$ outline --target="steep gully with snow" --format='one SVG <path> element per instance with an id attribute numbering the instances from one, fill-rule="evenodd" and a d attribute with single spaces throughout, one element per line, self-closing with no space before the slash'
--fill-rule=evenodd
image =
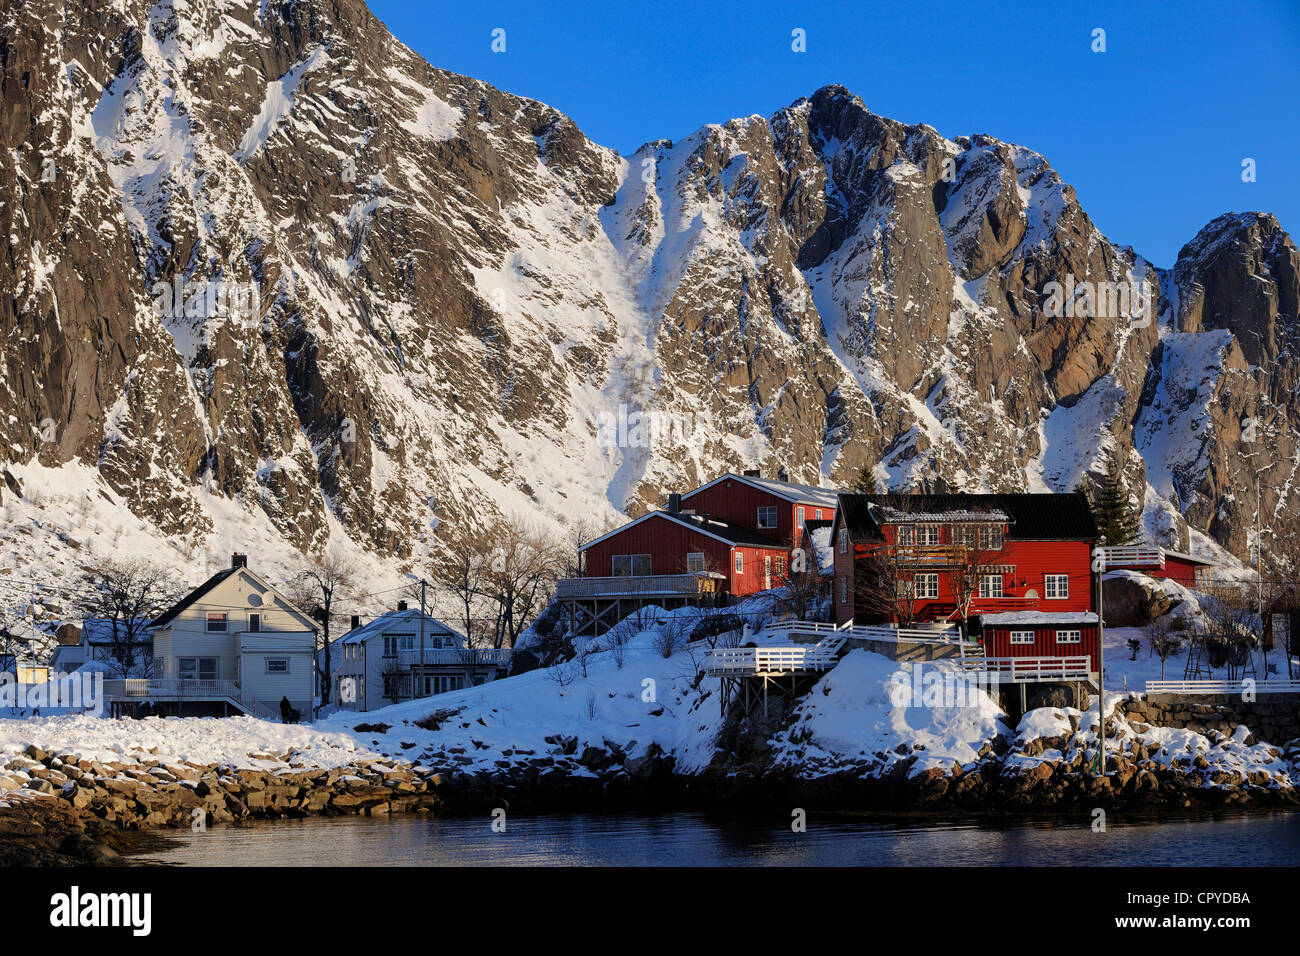
<path id="1" fill-rule="evenodd" d="M 1 11 L 0 211 L 9 253 L 0 263 L 0 572 L 50 588 L 109 550 L 147 550 L 199 578 L 211 554 L 254 550 L 271 569 L 329 541 L 354 552 L 374 581 L 391 581 L 494 512 L 520 514 L 556 528 L 580 516 L 618 517 L 727 469 L 784 467 L 794 481 L 847 485 L 869 463 L 898 488 L 935 476 L 970 490 L 1067 490 L 1096 475 L 1106 449 L 1122 462 L 1152 540 L 1210 554 L 1247 554 L 1259 497 L 1266 534 L 1293 535 L 1297 360 L 1291 343 L 1300 301 L 1300 253 L 1270 214 L 1230 213 L 1211 221 L 1165 269 L 1102 236 L 1044 157 L 984 135 L 953 138 L 874 115 L 851 91 L 829 86 L 771 116 L 736 119 L 623 156 L 590 141 L 556 109 L 432 67 L 395 40 L 358 0 L 109 2 L 32 0 Z M 1201 735 L 1169 746 L 1129 727 L 1134 793 L 1219 772 L 1242 777 L 1189 795 L 1259 792 L 1290 800 L 1294 754 Z M 494 751 L 495 774 L 444 745 L 447 779 L 537 775 L 557 765 L 569 780 L 682 780 L 680 748 L 616 738 L 577 750 L 569 733 Z M 1020 742 L 1009 730 L 943 767 L 916 769 L 916 739 L 851 751 L 869 779 L 994 802 Z M 1051 281 L 1147 284 L 1156 291 L 1154 315 L 1049 316 Z M 127 768 L 69 766 L 56 749 L 3 772 L 27 791 L 87 792 L 97 808 Z M 601 444 L 599 425 L 622 410 L 675 416 L 679 439 L 628 446 Z M 1048 750 L 1068 764 L 1080 753 L 1071 716 L 1062 711 Z M 271 772 L 320 770 L 282 746 L 266 758 Z M 165 793 L 198 790 L 167 769 L 140 783 Z M 383 775 L 359 766 L 327 786 L 384 786 Z M 1224 753 L 1242 765 L 1180 768 L 1174 760 Z M 234 751 L 191 759 L 219 780 Z M 191 307 L 159 308 L 175 288 L 188 288 Z M 149 799 L 122 810 L 147 820 Z"/>

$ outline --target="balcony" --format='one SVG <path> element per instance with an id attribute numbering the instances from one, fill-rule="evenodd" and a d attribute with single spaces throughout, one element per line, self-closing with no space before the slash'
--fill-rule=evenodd
<path id="1" fill-rule="evenodd" d="M 566 578 L 557 582 L 557 597 L 563 600 L 604 599 L 627 597 L 677 596 L 684 597 L 717 592 L 726 578 L 717 572 L 692 572 L 684 574 Z"/>
<path id="2" fill-rule="evenodd" d="M 510 648 L 441 648 L 425 647 L 422 659 L 420 649 L 399 650 L 396 657 L 397 664 L 404 668 L 414 666 L 422 662 L 423 666 L 446 666 L 450 667 L 473 666 L 490 666 L 503 667 L 509 664 L 512 652 Z"/>

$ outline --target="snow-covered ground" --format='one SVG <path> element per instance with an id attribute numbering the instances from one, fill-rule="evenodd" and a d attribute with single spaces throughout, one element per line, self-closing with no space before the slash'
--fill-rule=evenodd
<path id="1" fill-rule="evenodd" d="M 91 761 L 133 763 L 146 756 L 164 763 L 192 762 L 202 764 L 218 762 L 239 767 L 261 768 L 278 763 L 288 753 L 288 762 L 314 768 L 333 768 L 380 755 L 371 752 L 351 734 L 307 725 L 284 725 L 248 717 L 111 719 L 83 716 L 59 716 L 21 719 L 0 719 L 0 764 L 32 745 L 56 754 L 70 752 Z"/>

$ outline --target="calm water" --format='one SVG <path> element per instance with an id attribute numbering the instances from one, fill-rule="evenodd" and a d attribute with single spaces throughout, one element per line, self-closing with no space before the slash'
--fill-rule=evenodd
<path id="1" fill-rule="evenodd" d="M 1260 866 L 1295 865 L 1300 859 L 1300 813 L 1152 822 L 1124 822 L 1113 812 L 1106 833 L 1093 833 L 1084 818 L 1082 826 L 1037 822 L 997 825 L 972 821 L 917 824 L 810 817 L 806 833 L 792 833 L 788 821 L 680 812 L 660 814 L 578 814 L 510 817 L 504 833 L 493 833 L 490 818 L 435 818 L 427 816 L 321 818 L 213 828 L 204 833 L 183 833 L 173 848 L 149 857 L 177 864 L 207 866 L 634 865 L 812 865 L 849 866 L 1145 864 L 1149 865 Z"/>

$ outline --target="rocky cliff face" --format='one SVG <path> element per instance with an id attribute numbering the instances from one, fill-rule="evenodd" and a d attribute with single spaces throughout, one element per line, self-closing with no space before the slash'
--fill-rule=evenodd
<path id="1" fill-rule="evenodd" d="M 1073 488 L 1112 449 L 1145 499 L 1147 527 L 1160 541 L 1246 552 L 1258 469 L 1265 526 L 1289 530 L 1295 447 L 1296 326 L 1300 255 L 1271 215 L 1235 214 L 1212 221 L 1165 271 L 1102 236 L 1043 156 L 984 136 L 954 139 L 874 115 L 847 90 L 830 86 L 772 116 L 738 119 L 623 157 L 591 142 L 557 110 L 434 68 L 395 41 L 358 0 L 123 0 L 10 2 L 1 15 L 0 215 L 9 241 L 0 268 L 0 464 L 12 465 L 9 495 L 19 494 L 24 463 L 91 469 L 104 494 L 169 536 L 201 544 L 230 510 L 273 527 L 287 553 L 343 536 L 403 566 L 496 509 L 552 522 L 637 510 L 725 468 L 787 469 L 792 480 L 850 484 L 864 463 L 901 488 L 941 476 L 950 486 L 992 490 Z M 1105 292 L 1146 282 L 1156 306 L 1147 314 Z M 1068 283 L 1063 311 L 1051 283 Z"/>

